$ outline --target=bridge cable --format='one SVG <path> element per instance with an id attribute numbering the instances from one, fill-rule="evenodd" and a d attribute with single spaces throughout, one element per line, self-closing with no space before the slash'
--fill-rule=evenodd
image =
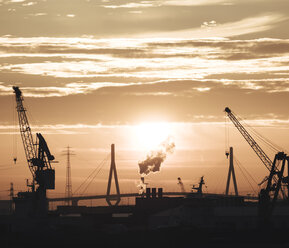
<path id="1" fill-rule="evenodd" d="M 98 165 L 88 176 L 80 185 L 74 192 L 73 194 L 76 194 L 81 188 L 93 175 L 100 167 L 102 164 L 106 162 L 110 155 L 109 153 Z"/>
<path id="2" fill-rule="evenodd" d="M 245 173 L 246 172 L 254 182 L 257 186 L 258 184 L 248 171 L 247 171 L 245 167 L 243 166 L 242 165 L 238 159 L 234 157 L 234 161 L 235 161 L 242 174 L 252 189 L 255 194 L 257 194 L 257 193 L 253 186 L 248 178 Z"/>
<path id="3" fill-rule="evenodd" d="M 101 165 L 99 169 L 95 174 L 93 177 L 94 178 L 91 178 L 89 183 L 87 185 L 82 192 L 82 193 L 79 194 L 83 195 L 86 191 L 87 189 L 95 178 L 99 173 L 107 161 L 108 160 L 104 161 Z"/>

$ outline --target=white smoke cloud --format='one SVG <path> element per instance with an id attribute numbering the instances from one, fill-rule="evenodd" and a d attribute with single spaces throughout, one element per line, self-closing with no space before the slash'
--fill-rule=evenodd
<path id="1" fill-rule="evenodd" d="M 163 163 L 167 156 L 167 154 L 170 154 L 174 152 L 175 144 L 171 139 L 172 138 L 168 138 L 168 139 L 161 143 L 159 148 L 156 150 L 150 152 L 145 160 L 138 163 L 140 171 L 141 172 L 139 172 L 142 176 L 147 175 L 151 172 L 155 172 L 160 171 L 161 164 Z"/>

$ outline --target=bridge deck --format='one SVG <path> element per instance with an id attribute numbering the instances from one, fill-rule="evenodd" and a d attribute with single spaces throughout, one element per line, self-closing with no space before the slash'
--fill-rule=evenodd
<path id="1" fill-rule="evenodd" d="M 48 198 L 48 200 L 49 202 L 66 201 L 70 200 L 71 201 L 90 200 L 93 199 L 106 199 L 107 197 L 107 195 L 91 195 L 87 196 L 75 196 L 68 198 L 64 197 L 58 198 Z M 193 193 L 173 192 L 163 192 L 163 195 L 166 196 L 187 196 Z M 131 197 L 135 197 L 142 196 L 138 193 L 123 193 L 125 194 L 120 194 L 121 199 L 122 198 Z M 221 196 L 226 197 L 225 195 L 219 194 L 209 194 L 205 193 L 202 195 L 210 197 L 219 197 Z M 250 196 L 241 196 L 239 197 L 244 197 L 244 199 L 249 200 L 258 200 L 258 197 Z M 109 196 L 110 199 L 117 198 L 118 195 L 117 194 L 113 194 Z"/>

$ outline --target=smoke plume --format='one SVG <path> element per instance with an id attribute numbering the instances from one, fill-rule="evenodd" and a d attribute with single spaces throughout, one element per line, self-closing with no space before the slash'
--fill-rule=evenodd
<path id="1" fill-rule="evenodd" d="M 180 187 L 182 192 L 186 192 L 185 191 L 184 185 L 180 177 L 176 178 L 178 179 L 178 184 Z"/>
<path id="2" fill-rule="evenodd" d="M 174 142 L 170 139 L 168 139 L 161 143 L 159 148 L 157 150 L 153 151 L 150 152 L 145 160 L 138 163 L 141 175 L 147 175 L 151 172 L 155 172 L 160 171 L 160 167 L 162 163 L 166 158 L 167 154 L 169 154 L 173 153 L 175 146 Z"/>
<path id="3" fill-rule="evenodd" d="M 139 193 L 140 195 L 144 194 L 147 186 L 147 183 L 144 182 L 144 177 L 141 177 L 141 180 L 137 187 L 139 188 Z"/>

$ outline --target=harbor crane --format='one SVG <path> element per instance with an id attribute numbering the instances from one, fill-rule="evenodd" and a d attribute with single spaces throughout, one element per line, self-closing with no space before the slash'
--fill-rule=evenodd
<path id="1" fill-rule="evenodd" d="M 258 156 L 261 160 L 267 169 L 270 171 L 270 170 L 272 166 L 272 162 L 270 159 L 258 144 L 253 138 L 246 130 L 239 121 L 236 117 L 228 107 L 226 107 L 225 110 L 226 113 L 229 118 L 245 139 Z"/>
<path id="2" fill-rule="evenodd" d="M 202 195 L 203 193 L 203 185 L 205 184 L 204 177 L 205 176 L 201 176 L 200 180 L 198 184 L 198 186 L 193 185 L 193 188 L 192 186 L 191 190 L 193 193 L 198 193 L 196 194 Z M 194 191 L 195 189 L 195 192 Z"/>
<path id="3" fill-rule="evenodd" d="M 19 192 L 17 198 L 15 198 L 15 209 L 17 212 L 17 207 L 19 204 L 19 208 L 26 209 L 32 214 L 42 214 L 46 212 L 48 207 L 46 195 L 46 190 L 55 188 L 55 170 L 51 166 L 51 162 L 56 158 L 51 154 L 47 144 L 43 136 L 39 133 L 36 134 L 36 143 L 33 139 L 31 130 L 26 113 L 27 110 L 24 108 L 23 103 L 24 99 L 21 91 L 18 87 L 14 86 L 13 88 L 16 98 L 17 107 L 16 107 L 18 115 L 20 131 L 21 136 L 24 148 L 28 166 L 32 174 L 32 183 L 26 185 L 32 188 L 30 192 Z M 30 206 L 23 207 L 24 204 Z"/>
<path id="4" fill-rule="evenodd" d="M 285 178 L 284 173 L 286 161 L 287 161 L 287 167 L 289 167 L 289 157 L 283 152 L 279 152 L 276 154 L 273 163 L 263 150 L 253 138 L 242 125 L 236 117 L 232 112 L 230 108 L 226 107 L 225 110 L 229 118 L 245 139 L 258 156 L 263 163 L 269 171 L 269 176 L 264 179 L 260 184 L 267 182 L 266 187 L 260 190 L 259 196 L 259 214 L 261 218 L 266 221 L 269 221 L 276 203 L 280 189 L 285 199 L 284 191 L 282 189 L 282 183 L 287 187 L 287 199 L 289 202 L 289 191 L 288 174 Z"/>

